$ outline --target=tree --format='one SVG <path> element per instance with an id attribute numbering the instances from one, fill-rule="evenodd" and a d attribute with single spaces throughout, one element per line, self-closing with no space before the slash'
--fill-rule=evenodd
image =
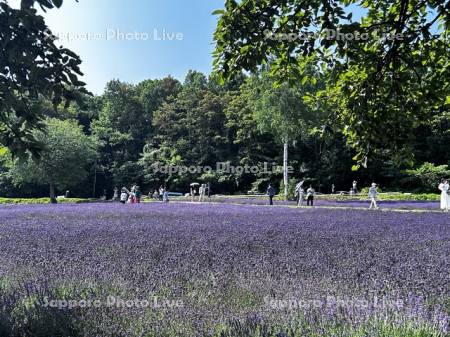
<path id="1" fill-rule="evenodd" d="M 146 115 L 151 119 L 155 111 L 167 100 L 171 97 L 176 97 L 181 90 L 181 83 L 177 80 L 169 76 L 160 80 L 146 80 L 139 83 L 136 87 L 137 94 L 140 101 L 143 106 Z"/>
<path id="2" fill-rule="evenodd" d="M 263 72 L 260 77 L 253 77 L 249 79 L 249 83 L 252 99 L 250 103 L 252 107 L 258 127 L 265 132 L 271 133 L 277 140 L 283 144 L 283 173 L 284 195 L 287 199 L 289 182 L 288 173 L 288 157 L 289 143 L 298 137 L 304 130 L 311 126 L 309 122 L 313 119 L 312 118 L 309 107 L 303 103 L 303 96 L 302 91 L 298 88 L 289 87 L 287 83 L 275 86 L 273 80 L 269 77 L 267 72 Z"/>
<path id="3" fill-rule="evenodd" d="M 303 71 L 304 61 L 312 61 L 327 77 L 327 87 L 321 95 L 317 95 L 317 102 L 332 104 L 339 126 L 344 133 L 348 143 L 358 152 L 354 159 L 360 164 L 366 164 L 369 156 L 376 155 L 377 151 L 388 148 L 401 159 L 412 154 L 407 141 L 418 125 L 427 121 L 430 115 L 443 108 L 448 109 L 450 102 L 450 69 L 449 54 L 450 2 L 446 0 L 401 0 L 397 1 L 365 0 L 343 0 L 339 1 L 255 0 L 243 1 L 227 0 L 224 10 L 215 11 L 220 16 L 214 37 L 216 42 L 215 61 L 215 70 L 225 78 L 239 74 L 244 70 L 256 73 L 264 64 L 270 64 L 272 74 L 292 85 L 306 77 Z M 359 8 L 364 14 L 360 21 L 353 20 L 350 5 Z M 342 38 L 343 34 L 349 34 L 350 38 Z"/>
<path id="4" fill-rule="evenodd" d="M 248 80 L 239 90 L 229 93 L 230 98 L 225 110 L 227 121 L 226 127 L 228 128 L 231 158 L 230 160 L 242 166 L 257 167 L 264 167 L 264 163 L 277 160 L 279 150 L 276 151 L 278 144 L 271 130 L 267 132 L 258 126 L 258 122 L 254 113 L 254 103 L 255 95 L 252 86 L 252 81 Z M 251 189 L 255 192 L 260 192 L 267 187 L 267 183 L 273 177 L 261 171 L 256 174 L 248 174 L 236 175 L 235 179 L 241 191 L 247 191 Z"/>
<path id="5" fill-rule="evenodd" d="M 154 144 L 147 144 L 147 153 L 158 153 L 158 159 L 165 163 L 171 163 L 176 162 L 180 165 L 209 166 L 215 167 L 216 162 L 225 160 L 228 155 L 228 145 L 227 130 L 223 127 L 226 123 L 226 117 L 224 112 L 225 98 L 209 90 L 208 82 L 205 76 L 198 72 L 190 71 L 186 77 L 183 88 L 179 94 L 166 102 L 155 112 L 153 120 L 156 136 L 152 141 Z M 143 159 L 149 168 L 156 159 L 146 155 Z M 154 152 L 155 149 L 163 150 Z M 186 175 L 185 180 L 190 179 Z"/>
<path id="6" fill-rule="evenodd" d="M 33 7 L 36 3 L 44 10 L 62 6 L 62 0 L 22 0 L 20 9 L 12 9 L 5 0 L 0 0 L 0 65 L 0 143 L 9 148 L 13 154 L 22 155 L 29 151 L 37 155 L 41 146 L 33 136 L 34 130 L 43 128 L 44 111 L 36 104 L 42 97 L 49 100 L 55 107 L 63 101 L 72 99 L 76 91 L 84 91 L 84 83 L 78 80 L 77 75 L 82 75 L 79 67 L 81 60 L 77 55 L 68 49 L 55 46 L 55 37 L 46 25 L 43 17 L 37 14 L 37 10 Z"/>
<path id="7" fill-rule="evenodd" d="M 264 84 L 255 98 L 254 107 L 254 111 L 259 128 L 267 132 L 273 133 L 276 139 L 283 143 L 283 173 L 284 195 L 287 199 L 289 182 L 288 177 L 288 151 L 289 143 L 298 131 L 301 112 L 301 98 L 296 91 L 284 85 L 278 88 L 274 88 L 271 84 L 264 81 Z"/>
<path id="8" fill-rule="evenodd" d="M 103 105 L 99 114 L 99 118 L 92 123 L 93 133 L 98 137 L 100 144 L 101 156 L 99 162 L 99 168 L 107 175 L 112 175 L 115 184 L 121 185 L 134 182 L 139 178 L 138 168 L 136 162 L 141 154 L 147 138 L 149 137 L 151 126 L 151 117 L 145 111 L 143 106 L 138 97 L 136 87 L 130 84 L 121 82 L 117 80 L 108 82 L 103 98 Z"/>
<path id="9" fill-rule="evenodd" d="M 63 121 L 56 119 L 47 119 L 44 124 L 46 129 L 43 131 L 34 131 L 33 137 L 43 145 L 43 148 L 39 159 L 34 158 L 30 158 L 26 161 L 22 161 L 16 160 L 13 175 L 17 183 L 24 182 L 33 182 L 39 184 L 48 184 L 49 188 L 49 192 L 52 203 L 56 203 L 56 188 L 63 190 L 82 182 L 88 175 L 88 168 L 95 161 L 97 154 L 97 142 L 94 137 L 83 134 L 82 129 L 75 121 Z"/>

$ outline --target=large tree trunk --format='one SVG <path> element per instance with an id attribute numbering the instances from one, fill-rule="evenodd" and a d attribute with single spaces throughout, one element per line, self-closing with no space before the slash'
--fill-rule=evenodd
<path id="1" fill-rule="evenodd" d="M 286 201 L 288 197 L 288 195 L 289 177 L 288 176 L 288 145 L 287 140 L 284 144 L 283 163 L 283 173 L 284 191 L 284 195 Z"/>
<path id="2" fill-rule="evenodd" d="M 56 194 L 55 191 L 55 187 L 52 181 L 49 186 L 50 192 L 49 190 L 50 194 L 50 200 L 52 204 L 56 204 L 57 202 Z"/>

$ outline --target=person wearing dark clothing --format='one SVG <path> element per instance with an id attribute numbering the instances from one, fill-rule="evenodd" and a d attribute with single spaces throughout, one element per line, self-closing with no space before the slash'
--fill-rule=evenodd
<path id="1" fill-rule="evenodd" d="M 273 198 L 275 195 L 275 189 L 269 184 L 267 191 L 267 195 L 269 196 L 269 204 L 272 205 L 273 205 Z"/>
<path id="2" fill-rule="evenodd" d="M 311 186 L 310 186 L 307 191 L 307 206 L 312 206 L 314 205 L 314 201 L 315 191 L 313 187 Z"/>
<path id="3" fill-rule="evenodd" d="M 163 186 L 160 186 L 159 191 L 158 199 L 161 201 L 163 201 L 163 194 L 165 190 Z"/>
<path id="4" fill-rule="evenodd" d="M 142 193 L 139 186 L 135 186 L 135 197 L 136 203 L 140 203 L 141 202 L 142 194 Z"/>

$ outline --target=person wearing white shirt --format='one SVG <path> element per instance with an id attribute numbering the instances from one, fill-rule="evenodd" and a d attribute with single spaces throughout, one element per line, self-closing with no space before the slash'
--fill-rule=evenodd
<path id="1" fill-rule="evenodd" d="M 206 191 L 206 186 L 207 185 L 203 184 L 200 186 L 199 193 L 199 202 L 203 202 L 205 197 Z"/>
<path id="2" fill-rule="evenodd" d="M 302 206 L 303 202 L 304 194 L 303 186 L 304 182 L 303 180 L 296 185 L 295 190 L 295 195 L 297 198 L 297 204 L 298 206 Z"/>
<path id="3" fill-rule="evenodd" d="M 450 199 L 449 192 L 450 188 L 449 183 L 446 179 L 443 179 L 439 185 L 438 187 L 441 192 L 441 199 L 440 208 L 446 212 L 448 212 L 450 207 Z"/>
<path id="4" fill-rule="evenodd" d="M 313 187 L 311 185 L 307 190 L 307 206 L 314 206 L 314 201 L 315 191 Z"/>

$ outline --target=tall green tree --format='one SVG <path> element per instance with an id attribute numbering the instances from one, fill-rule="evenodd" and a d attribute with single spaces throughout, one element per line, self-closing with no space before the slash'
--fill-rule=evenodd
<path id="1" fill-rule="evenodd" d="M 299 87 L 290 87 L 286 82 L 279 85 L 274 85 L 274 81 L 270 78 L 266 72 L 263 72 L 260 77 L 254 77 L 250 78 L 250 87 L 252 91 L 252 107 L 258 127 L 263 131 L 271 133 L 279 142 L 283 144 L 283 171 L 284 195 L 287 199 L 288 193 L 289 180 L 288 173 L 288 161 L 289 143 L 292 143 L 304 130 L 318 125 L 311 125 L 314 113 L 311 113 L 310 108 L 303 101 L 304 92 L 303 94 Z"/>
<path id="2" fill-rule="evenodd" d="M 98 169 L 109 178 L 112 177 L 116 185 L 130 184 L 139 179 L 139 171 L 136 163 L 142 151 L 151 128 L 151 117 L 145 113 L 143 106 L 138 97 L 136 87 L 130 84 L 121 82 L 117 80 L 113 80 L 108 83 L 103 98 L 103 105 L 99 114 L 99 118 L 92 123 L 92 128 L 93 132 L 98 138 L 100 142 L 101 154 Z"/>
<path id="3" fill-rule="evenodd" d="M 16 183 L 27 182 L 31 182 L 39 184 L 47 184 L 49 187 L 49 193 L 52 203 L 56 203 L 56 188 L 63 190 L 70 188 L 84 181 L 88 174 L 90 166 L 93 165 L 97 155 L 97 142 L 95 138 L 91 136 L 87 136 L 82 132 L 82 128 L 74 121 L 63 121 L 56 119 L 49 119 L 45 121 L 45 131 L 35 131 L 33 136 L 44 146 L 39 159 L 33 158 L 29 158 L 26 162 L 17 160 L 13 170 L 13 176 Z"/>
<path id="4" fill-rule="evenodd" d="M 154 115 L 153 121 L 156 137 L 152 140 L 152 144 L 147 144 L 147 153 L 157 153 L 163 163 L 172 163 L 176 162 L 180 165 L 191 166 L 215 166 L 217 162 L 226 160 L 228 155 L 228 138 L 227 131 L 224 127 L 226 120 L 224 109 L 227 99 L 211 91 L 206 78 L 203 74 L 196 72 L 189 72 L 185 80 L 183 88 L 179 94 L 162 105 Z M 152 163 L 155 159 L 147 155 L 144 159 L 147 167 L 151 167 Z M 186 175 L 184 183 L 195 177 Z M 165 150 L 155 152 L 155 149 Z M 163 159 L 160 154 L 164 154 Z M 195 178 L 200 178 L 198 174 Z"/>

